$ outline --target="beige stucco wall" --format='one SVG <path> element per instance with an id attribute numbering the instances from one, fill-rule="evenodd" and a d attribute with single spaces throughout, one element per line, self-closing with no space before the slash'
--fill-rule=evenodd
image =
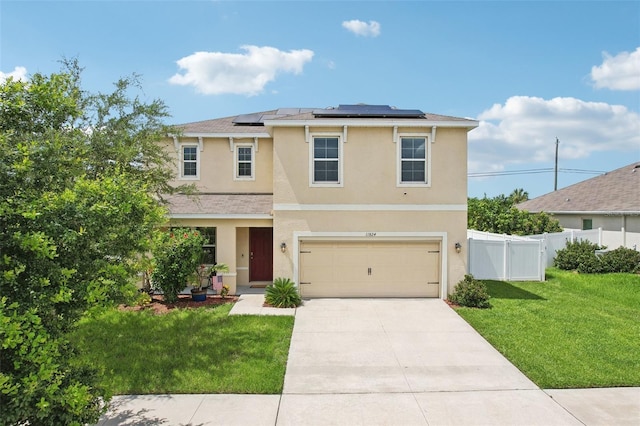
<path id="1" fill-rule="evenodd" d="M 463 278 L 467 268 L 466 262 L 467 146 L 467 132 L 463 129 L 438 129 L 435 142 L 431 144 L 431 179 L 429 187 L 406 187 L 397 185 L 397 147 L 393 140 L 393 128 L 368 128 L 348 127 L 347 140 L 343 146 L 343 186 L 335 188 L 310 187 L 309 176 L 310 159 L 309 143 L 305 142 L 304 128 L 274 128 L 274 246 L 278 247 L 284 241 L 291 250 L 295 245 L 293 239 L 294 232 L 348 233 L 353 239 L 368 234 L 400 233 L 405 236 L 415 233 L 443 234 L 444 246 L 446 266 L 447 293 L 451 292 L 455 284 Z M 282 276 L 298 280 L 295 275 L 297 254 L 290 250 L 283 254 L 274 248 L 274 277 Z M 423 128 L 398 128 L 398 134 L 416 134 L 431 135 L 431 127 Z M 309 133 L 328 133 L 343 134 L 341 128 L 312 128 Z M 414 205 L 429 206 L 433 211 L 411 211 Z M 457 241 L 463 246 L 461 253 L 457 253 L 454 246 Z M 376 210 L 373 205 L 384 205 L 386 210 Z M 339 209 L 331 210 L 334 205 L 339 205 Z"/>
<path id="2" fill-rule="evenodd" d="M 309 232 L 363 238 L 370 233 L 389 236 L 396 233 L 404 238 L 420 233 L 426 238 L 441 241 L 446 271 L 446 293 L 466 274 L 467 129 L 438 128 L 435 143 L 430 143 L 430 181 L 428 186 L 398 186 L 397 144 L 393 142 L 393 128 L 349 126 L 343 149 L 343 183 L 341 187 L 311 187 L 309 182 L 310 144 L 305 141 L 305 129 L 301 126 L 270 128 L 274 139 L 259 139 L 256 155 L 256 179 L 252 181 L 234 181 L 234 154 L 230 149 L 228 138 L 203 138 L 203 149 L 200 154 L 200 179 L 177 179 L 175 183 L 193 183 L 203 192 L 235 192 L 274 193 L 273 220 L 200 219 L 175 221 L 175 225 L 217 227 L 217 257 L 219 262 L 227 263 L 231 269 L 224 280 L 234 294 L 238 285 L 248 285 L 249 273 L 248 249 L 250 227 L 274 227 L 274 277 L 286 277 L 299 281 L 295 274 L 298 254 L 294 252 L 294 233 Z M 418 134 L 431 138 L 432 128 L 400 128 L 396 131 L 399 135 Z M 343 128 L 311 127 L 310 134 L 331 133 L 343 136 Z M 172 141 L 167 141 L 167 147 L 178 163 L 179 155 Z M 180 142 L 197 143 L 197 138 L 180 138 Z M 455 251 L 455 242 L 463 244 L 461 254 Z M 288 248 L 283 254 L 279 247 L 284 241 Z M 234 142 L 253 142 L 251 138 Z M 416 211 L 415 206 L 427 206 Z"/>
<path id="3" fill-rule="evenodd" d="M 451 292 L 455 284 L 463 278 L 467 270 L 466 237 L 466 211 L 433 212 L 389 211 L 277 211 L 274 215 L 274 277 L 288 277 L 297 282 L 299 278 L 294 273 L 297 254 L 293 249 L 296 245 L 293 237 L 295 233 L 326 233 L 338 239 L 363 239 L 371 241 L 377 239 L 389 239 L 393 233 L 403 235 L 397 239 L 411 238 L 412 234 L 429 235 L 421 239 L 442 241 L 446 256 L 442 259 L 448 261 L 447 276 L 447 293 Z M 283 253 L 277 248 L 284 241 L 289 249 Z M 457 253 L 455 249 L 456 241 L 462 245 L 461 253 Z"/>
<path id="4" fill-rule="evenodd" d="M 234 180 L 235 154 L 235 147 L 232 153 L 228 138 L 203 138 L 202 143 L 203 150 L 197 152 L 200 157 L 200 167 L 198 180 L 190 177 L 180 179 L 180 151 L 175 149 L 173 140 L 164 141 L 166 148 L 176 163 L 176 179 L 173 184 L 195 184 L 198 190 L 202 192 L 217 192 L 221 193 L 238 192 L 271 193 L 273 188 L 273 176 L 272 171 L 273 155 L 273 143 L 271 139 L 262 138 L 258 139 L 257 150 L 254 154 L 255 158 L 255 180 Z M 198 144 L 198 139 L 191 137 L 180 137 L 178 141 L 182 144 Z M 234 138 L 234 144 L 253 144 L 255 140 L 247 138 Z"/>
<path id="5" fill-rule="evenodd" d="M 348 127 L 347 141 L 343 146 L 343 186 L 338 188 L 309 187 L 310 143 L 305 142 L 305 130 L 301 127 L 297 128 L 273 128 L 274 142 L 274 203 L 327 204 L 467 204 L 467 179 L 466 130 L 442 128 L 437 130 L 436 142 L 431 144 L 431 179 L 430 188 L 397 186 L 397 147 L 393 140 L 393 128 L 372 128 Z M 416 133 L 431 135 L 431 128 L 401 128 L 397 129 L 399 134 Z M 310 133 L 333 133 L 342 135 L 342 129 L 311 127 Z"/>

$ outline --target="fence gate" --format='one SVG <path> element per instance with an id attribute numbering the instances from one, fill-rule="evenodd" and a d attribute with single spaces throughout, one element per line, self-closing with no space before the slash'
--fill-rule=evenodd
<path id="1" fill-rule="evenodd" d="M 546 258 L 544 241 L 536 240 L 483 240 L 468 238 L 469 256 L 468 262 L 469 273 L 478 279 L 486 279 L 510 281 L 544 281 L 545 275 Z"/>

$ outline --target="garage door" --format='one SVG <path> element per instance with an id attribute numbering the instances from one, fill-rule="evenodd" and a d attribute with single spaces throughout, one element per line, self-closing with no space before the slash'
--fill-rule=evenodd
<path id="1" fill-rule="evenodd" d="M 440 286 L 440 242 L 365 242 L 343 241 L 300 241 L 300 288 L 302 297 L 438 297 Z"/>

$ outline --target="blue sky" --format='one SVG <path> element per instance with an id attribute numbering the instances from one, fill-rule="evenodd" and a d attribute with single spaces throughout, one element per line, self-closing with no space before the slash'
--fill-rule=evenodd
<path id="1" fill-rule="evenodd" d="M 607 171 L 640 161 L 640 2 L 590 1 L 466 1 L 339 1 L 23 1 L 0 1 L 0 79 L 10 76 L 27 79 L 36 72 L 49 73 L 59 71 L 61 57 L 76 58 L 85 69 L 82 80 L 87 90 L 108 92 L 117 78 L 135 73 L 141 74 L 145 97 L 165 101 L 175 124 L 286 107 L 324 107 L 353 103 L 384 104 L 439 114 L 479 119 L 481 126 L 469 133 L 469 196 L 508 194 L 515 188 L 524 188 L 533 198 L 553 190 L 555 142 L 559 138 L 559 189 L 596 175 L 579 171 Z"/>

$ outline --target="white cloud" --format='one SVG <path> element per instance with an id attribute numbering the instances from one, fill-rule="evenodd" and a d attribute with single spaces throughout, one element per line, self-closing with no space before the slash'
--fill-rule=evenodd
<path id="1" fill-rule="evenodd" d="M 596 88 L 607 88 L 613 90 L 640 90 L 640 46 L 633 52 L 622 52 L 613 57 L 605 51 L 603 54 L 603 62 L 601 65 L 592 67 L 591 73 L 591 77 Z"/>
<path id="2" fill-rule="evenodd" d="M 12 72 L 8 73 L 4 73 L 0 71 L 0 83 L 6 81 L 9 77 L 13 77 L 14 81 L 27 81 L 27 71 L 25 67 L 17 66 L 16 66 Z"/>
<path id="3" fill-rule="evenodd" d="M 304 65 L 312 59 L 314 52 L 306 49 L 286 52 L 269 46 L 260 47 L 251 45 L 240 46 L 246 53 L 196 52 L 177 61 L 178 67 L 186 72 L 174 74 L 168 81 L 173 84 L 194 86 L 198 92 L 209 95 L 228 94 L 241 94 L 253 96 L 262 92 L 267 84 L 275 79 L 277 74 L 284 73 L 301 74 Z"/>
<path id="4" fill-rule="evenodd" d="M 565 159 L 585 158 L 598 152 L 608 151 L 637 152 L 640 145 L 640 115 L 622 106 L 596 102 L 589 102 L 569 97 L 546 100 L 541 98 L 522 96 L 515 96 L 508 99 L 504 105 L 496 104 L 479 115 L 480 126 L 469 134 L 469 172 L 502 169 L 509 165 L 529 163 L 544 163 L 549 164 L 554 161 L 556 136 L 560 140 L 559 155 Z"/>
<path id="5" fill-rule="evenodd" d="M 359 36 L 370 37 L 376 37 L 380 35 L 380 24 L 375 21 L 370 21 L 367 23 L 363 21 L 357 20 L 352 20 L 348 21 L 343 21 L 342 26 L 349 31 Z"/>

